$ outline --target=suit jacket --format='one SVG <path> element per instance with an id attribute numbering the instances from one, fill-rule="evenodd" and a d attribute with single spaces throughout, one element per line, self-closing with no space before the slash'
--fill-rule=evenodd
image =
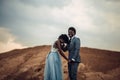
<path id="1" fill-rule="evenodd" d="M 80 62 L 80 47 L 81 43 L 80 45 L 80 39 L 77 37 L 73 37 L 73 38 L 68 46 L 69 57 L 68 55 L 69 60 L 70 60 L 74 59 L 75 61 L 73 62 Z"/>

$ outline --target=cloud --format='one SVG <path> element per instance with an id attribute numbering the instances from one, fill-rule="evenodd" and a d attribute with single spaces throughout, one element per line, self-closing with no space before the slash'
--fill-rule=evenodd
<path id="1" fill-rule="evenodd" d="M 55 12 L 60 11 L 58 12 L 62 13 L 62 10 L 59 8 L 44 6 L 35 7 L 31 5 L 25 5 L 24 3 L 17 1 L 12 2 L 10 1 L 5 1 L 2 7 L 2 15 L 0 20 L 2 21 L 1 24 L 1 26 L 5 26 L 3 27 L 10 29 L 12 34 L 15 34 L 13 35 L 18 36 L 17 41 L 30 46 L 40 44 L 48 44 L 49 42 L 47 41 L 50 38 L 54 38 L 60 34 L 60 32 L 64 32 L 65 29 L 68 30 L 65 28 L 63 29 L 60 28 L 63 27 L 64 27 L 66 23 L 64 18 L 66 14 L 64 13 L 63 12 L 63 16 L 60 14 L 56 15 L 58 14 Z M 47 29 L 50 30 L 46 33 L 47 30 L 45 29 Z M 51 44 L 52 40 L 50 40 L 50 42 Z M 67 24 L 66 26 L 68 27 Z M 44 40 L 45 38 L 46 40 Z"/>
<path id="2" fill-rule="evenodd" d="M 63 7 L 68 4 L 70 4 L 68 3 L 72 1 L 70 0 L 19 0 L 22 2 L 26 4 L 31 5 L 36 7 L 37 6 L 43 6 L 56 7 Z"/>
<path id="3" fill-rule="evenodd" d="M 119 26 L 120 16 L 119 18 L 120 9 L 119 11 L 120 4 L 119 2 L 115 3 L 117 2 L 110 0 L 100 0 L 102 1 L 94 0 L 65 0 L 67 1 L 59 0 L 56 1 L 52 0 L 13 0 L 15 1 L 9 0 L 2 0 L 0 4 L 0 26 L 4 26 L 4 28 L 9 30 L 11 30 L 6 32 L 10 32 L 12 36 L 13 40 L 13 42 L 25 44 L 23 45 L 28 46 L 32 46 L 39 45 L 50 44 L 56 40 L 58 36 L 62 33 L 67 33 L 67 30 L 69 26 L 75 26 L 77 31 L 77 36 L 81 37 L 83 47 L 84 46 L 86 46 L 95 47 L 108 49 L 115 49 L 118 45 L 120 38 L 119 34 L 120 30 Z M 2 40 L 7 42 L 8 39 L 3 38 Z"/>
<path id="4" fill-rule="evenodd" d="M 110 2 L 116 2 L 114 3 L 118 2 L 116 3 L 120 2 L 120 0 L 104 0 Z"/>
<path id="5" fill-rule="evenodd" d="M 0 53 L 8 51 L 14 49 L 19 49 L 24 48 L 26 47 L 21 44 L 16 42 L 15 41 L 15 37 L 11 34 L 10 34 L 9 30 L 8 30 L 4 28 L 0 28 Z"/>

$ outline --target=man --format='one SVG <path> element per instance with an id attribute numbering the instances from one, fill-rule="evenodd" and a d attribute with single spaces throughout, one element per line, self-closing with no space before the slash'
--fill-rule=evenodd
<path id="1" fill-rule="evenodd" d="M 70 27 L 68 30 L 68 35 L 70 39 L 70 42 L 68 48 L 69 56 L 68 57 L 70 61 L 68 63 L 68 68 L 69 76 L 70 80 L 77 80 L 77 72 L 80 61 L 80 39 L 74 35 L 76 35 L 76 29 L 74 27 Z"/>

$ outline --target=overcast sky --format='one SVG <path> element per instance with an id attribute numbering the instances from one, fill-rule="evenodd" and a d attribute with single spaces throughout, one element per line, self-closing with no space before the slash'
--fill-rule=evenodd
<path id="1" fill-rule="evenodd" d="M 118 51 L 120 51 L 120 0 L 0 0 L 0 53 L 3 52 L 18 48 L 32 47 L 34 46 L 45 45 L 49 45 L 53 43 L 57 38 L 60 34 L 65 33 L 67 34 L 67 31 L 70 26 L 74 26 L 75 27 L 77 31 L 77 35 L 76 36 L 80 37 L 81 41 L 81 46 L 84 47 L 89 47 L 103 49 Z"/>

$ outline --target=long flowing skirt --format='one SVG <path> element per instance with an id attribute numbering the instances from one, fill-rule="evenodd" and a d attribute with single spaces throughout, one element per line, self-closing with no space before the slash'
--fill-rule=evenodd
<path id="1" fill-rule="evenodd" d="M 44 74 L 44 80 L 63 80 L 63 73 L 62 75 L 63 71 L 62 73 L 62 67 L 61 60 L 60 56 L 58 52 L 50 52 L 47 57 L 46 60 Z"/>

